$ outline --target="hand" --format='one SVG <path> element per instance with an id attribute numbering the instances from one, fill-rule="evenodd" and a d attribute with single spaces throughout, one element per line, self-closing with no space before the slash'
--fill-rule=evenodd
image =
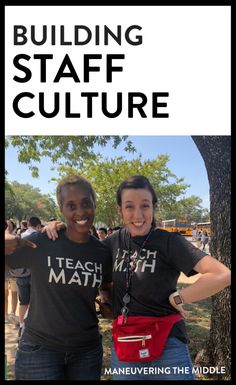
<path id="1" fill-rule="evenodd" d="M 102 303 L 97 297 L 95 301 L 98 305 L 99 303 L 100 311 L 100 312 L 103 318 L 110 319 L 114 319 L 112 305 L 108 303 Z"/>
<path id="2" fill-rule="evenodd" d="M 180 304 L 178 305 L 174 302 L 173 297 L 173 292 L 169 297 L 169 301 L 172 306 L 179 312 L 184 319 L 187 319 L 188 315 L 189 312 L 184 309 L 183 304 Z"/>
<path id="3" fill-rule="evenodd" d="M 42 232 L 46 232 L 49 239 L 56 240 L 58 237 L 58 231 L 63 228 L 66 228 L 66 226 L 64 222 L 60 221 L 51 221 L 43 228 Z"/>
<path id="4" fill-rule="evenodd" d="M 30 241 L 16 237 L 10 234 L 5 233 L 5 255 L 7 255 L 11 254 L 17 250 L 19 248 L 25 246 L 36 248 L 37 246 L 36 244 Z"/>

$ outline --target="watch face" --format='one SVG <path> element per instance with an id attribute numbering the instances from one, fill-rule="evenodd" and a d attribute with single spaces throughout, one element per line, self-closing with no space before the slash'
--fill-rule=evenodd
<path id="1" fill-rule="evenodd" d="M 173 297 L 174 301 L 176 305 L 182 304 L 182 300 L 180 296 L 181 295 L 177 295 Z"/>

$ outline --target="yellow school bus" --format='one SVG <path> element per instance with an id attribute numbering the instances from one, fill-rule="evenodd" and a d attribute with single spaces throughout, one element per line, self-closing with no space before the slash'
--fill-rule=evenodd
<path id="1" fill-rule="evenodd" d="M 192 234 L 192 230 L 191 221 L 187 219 L 171 219 L 169 220 L 162 220 L 160 224 L 159 228 L 164 229 L 170 232 L 178 232 L 185 236 L 191 236 Z"/>
<path id="2" fill-rule="evenodd" d="M 208 236 L 211 236 L 211 222 L 200 222 L 202 223 L 197 223 L 196 226 L 198 231 L 206 231 Z"/>

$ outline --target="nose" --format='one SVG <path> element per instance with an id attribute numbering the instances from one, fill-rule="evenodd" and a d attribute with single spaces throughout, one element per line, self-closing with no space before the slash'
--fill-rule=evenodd
<path id="1" fill-rule="evenodd" d="M 133 217 L 135 220 L 142 219 L 143 217 L 143 213 L 141 208 L 140 207 L 136 207 L 133 213 Z"/>
<path id="2" fill-rule="evenodd" d="M 75 211 L 76 217 L 77 217 L 81 219 L 81 218 L 84 214 L 86 210 L 82 207 L 78 205 L 76 208 L 76 213 Z"/>

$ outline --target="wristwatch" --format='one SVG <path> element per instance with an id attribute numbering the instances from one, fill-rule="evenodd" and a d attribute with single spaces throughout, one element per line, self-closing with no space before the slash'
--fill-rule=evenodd
<path id="1" fill-rule="evenodd" d="M 184 304 L 183 298 L 181 296 L 179 291 L 177 289 L 177 291 L 173 293 L 173 299 L 176 305 L 183 304 Z"/>

